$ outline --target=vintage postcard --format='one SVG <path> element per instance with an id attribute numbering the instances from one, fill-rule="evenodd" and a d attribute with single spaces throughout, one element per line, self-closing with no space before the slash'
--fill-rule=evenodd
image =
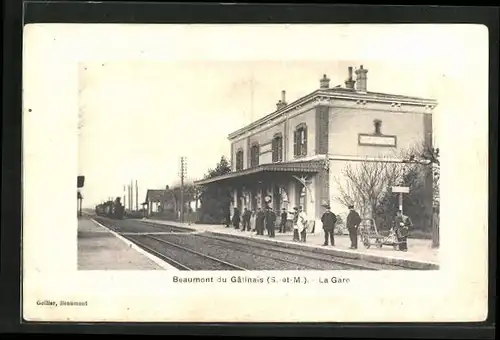
<path id="1" fill-rule="evenodd" d="M 31 24 L 24 28 L 23 87 L 23 273 L 22 308 L 25 321 L 203 322 L 389 322 L 478 321 L 487 318 L 488 144 L 488 29 L 479 25 L 137 25 Z"/>

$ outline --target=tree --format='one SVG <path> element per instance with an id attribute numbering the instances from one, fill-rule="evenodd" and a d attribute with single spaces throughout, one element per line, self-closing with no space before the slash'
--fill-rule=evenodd
<path id="1" fill-rule="evenodd" d="M 403 196 L 404 214 L 411 216 L 415 229 L 426 231 L 433 230 L 433 244 L 438 244 L 438 236 L 436 216 L 432 213 L 433 207 L 439 209 L 439 149 L 435 149 L 425 144 L 420 144 L 401 151 L 393 156 L 401 161 L 388 160 L 359 162 L 356 166 L 349 164 L 342 171 L 344 181 L 337 180 L 339 193 L 337 199 L 345 205 L 352 204 L 356 205 L 362 214 L 375 218 L 377 226 L 389 228 L 392 224 L 396 212 L 399 208 L 398 196 L 393 194 L 390 189 L 394 185 L 408 186 L 411 192 Z"/>
<path id="2" fill-rule="evenodd" d="M 335 179 L 338 189 L 338 194 L 336 199 L 347 206 L 353 204 L 358 208 L 362 216 L 373 216 L 376 212 L 380 202 L 388 187 L 397 184 L 403 176 L 403 170 L 401 164 L 387 161 L 373 161 L 365 160 L 355 165 L 348 163 L 342 171 L 343 180 L 339 178 Z"/>
<path id="3" fill-rule="evenodd" d="M 164 203 L 161 205 L 165 206 L 161 208 L 163 215 L 169 219 L 177 220 L 179 216 L 180 212 L 181 192 L 181 187 L 179 183 L 176 183 L 170 187 L 167 185 L 164 192 L 163 197 Z M 183 189 L 184 211 L 190 214 L 191 210 L 189 203 L 190 202 L 196 199 L 196 190 L 195 186 L 191 183 L 185 183 Z"/>
<path id="4" fill-rule="evenodd" d="M 424 143 L 409 151 L 409 156 L 406 160 L 407 163 L 419 164 L 424 166 L 427 176 L 432 183 L 431 188 L 433 214 L 431 218 L 432 232 L 432 247 L 439 247 L 439 222 L 440 200 L 440 152 L 439 148 L 435 148 L 428 144 Z"/>
<path id="5" fill-rule="evenodd" d="M 225 156 L 222 156 L 220 160 L 217 164 L 215 168 L 216 169 L 209 169 L 209 170 L 205 176 L 205 179 L 213 178 L 219 176 L 226 174 L 231 172 L 231 167 L 229 162 L 226 158 Z"/>
<path id="6" fill-rule="evenodd" d="M 433 206 L 439 208 L 440 202 L 439 196 L 440 184 L 440 154 L 439 148 L 434 148 L 425 142 L 405 151 L 403 155 L 404 162 L 408 164 L 418 164 L 424 166 L 423 171 L 428 172 L 428 176 L 432 178 L 432 196 Z"/>
<path id="7" fill-rule="evenodd" d="M 403 200 L 404 214 L 411 216 L 415 229 L 427 230 L 431 220 L 431 211 L 430 207 L 431 201 L 428 191 L 426 180 L 426 170 L 423 166 L 416 164 L 404 164 L 401 168 L 402 171 L 400 181 L 396 184 L 409 187 L 409 194 L 403 195 Z M 399 208 L 399 200 L 398 195 L 393 194 L 390 188 L 384 194 L 378 204 L 375 216 L 377 225 L 388 229 L 392 224 L 396 212 Z"/>
<path id="8" fill-rule="evenodd" d="M 200 219 L 202 222 L 213 223 L 222 223 L 226 218 L 229 211 L 229 207 L 231 199 L 230 194 L 230 188 L 226 185 L 222 185 L 218 183 L 209 183 L 201 188 L 199 196 L 201 204 L 200 209 Z M 223 155 L 214 169 L 210 169 L 204 177 L 205 179 L 209 179 L 224 175 L 231 172 L 231 167 L 229 162 Z"/>

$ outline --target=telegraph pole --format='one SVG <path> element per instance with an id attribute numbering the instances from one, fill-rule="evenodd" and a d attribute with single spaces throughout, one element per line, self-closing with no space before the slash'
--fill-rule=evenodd
<path id="1" fill-rule="evenodd" d="M 139 211 L 138 204 L 138 182 L 136 179 L 135 183 L 136 189 L 136 211 Z"/>
<path id="2" fill-rule="evenodd" d="M 181 182 L 180 203 L 180 222 L 183 223 L 184 221 L 184 182 L 187 170 L 187 166 L 186 159 L 185 157 L 181 157 L 180 160 L 180 176 Z"/>
<path id="3" fill-rule="evenodd" d="M 133 192 L 134 191 L 133 188 L 133 180 L 130 180 L 130 193 L 131 197 L 130 204 L 130 210 L 133 211 L 134 205 L 134 201 L 133 203 L 134 199 Z"/>
<path id="4" fill-rule="evenodd" d="M 127 189 L 128 203 L 127 201 L 128 205 L 128 210 L 130 211 L 133 209 L 130 209 L 130 201 L 131 203 L 130 196 L 130 184 L 127 184 Z"/>

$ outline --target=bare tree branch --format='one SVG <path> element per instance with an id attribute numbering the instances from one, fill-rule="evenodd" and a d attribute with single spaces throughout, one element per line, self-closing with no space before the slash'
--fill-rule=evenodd
<path id="1" fill-rule="evenodd" d="M 366 160 L 354 165 L 348 163 L 342 171 L 345 182 L 336 178 L 336 182 L 338 187 L 338 194 L 336 198 L 339 202 L 346 205 L 353 204 L 358 207 L 362 215 L 372 215 L 377 208 L 387 188 L 397 184 L 402 178 L 404 174 L 402 165 L 388 159 L 384 159 L 380 161 L 374 161 Z"/>

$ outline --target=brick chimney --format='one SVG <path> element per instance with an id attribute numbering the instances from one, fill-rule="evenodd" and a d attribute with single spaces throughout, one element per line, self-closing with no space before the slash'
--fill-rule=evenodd
<path id="1" fill-rule="evenodd" d="M 363 65 L 361 65 L 360 68 L 355 71 L 356 75 L 356 90 L 360 92 L 367 92 L 367 76 L 368 70 L 363 68 Z"/>
<path id="2" fill-rule="evenodd" d="M 279 110 L 283 108 L 288 105 L 286 101 L 286 92 L 284 89 L 281 94 L 281 100 L 278 101 L 276 105 L 277 108 L 275 109 Z"/>
<path id="3" fill-rule="evenodd" d="M 348 77 L 345 83 L 346 88 L 354 90 L 354 86 L 356 82 L 357 81 L 353 80 L 353 69 L 350 65 L 350 67 L 348 67 Z"/>
<path id="4" fill-rule="evenodd" d="M 324 74 L 322 79 L 320 79 L 320 89 L 328 89 L 329 87 L 330 79 L 325 75 L 327 74 Z"/>

